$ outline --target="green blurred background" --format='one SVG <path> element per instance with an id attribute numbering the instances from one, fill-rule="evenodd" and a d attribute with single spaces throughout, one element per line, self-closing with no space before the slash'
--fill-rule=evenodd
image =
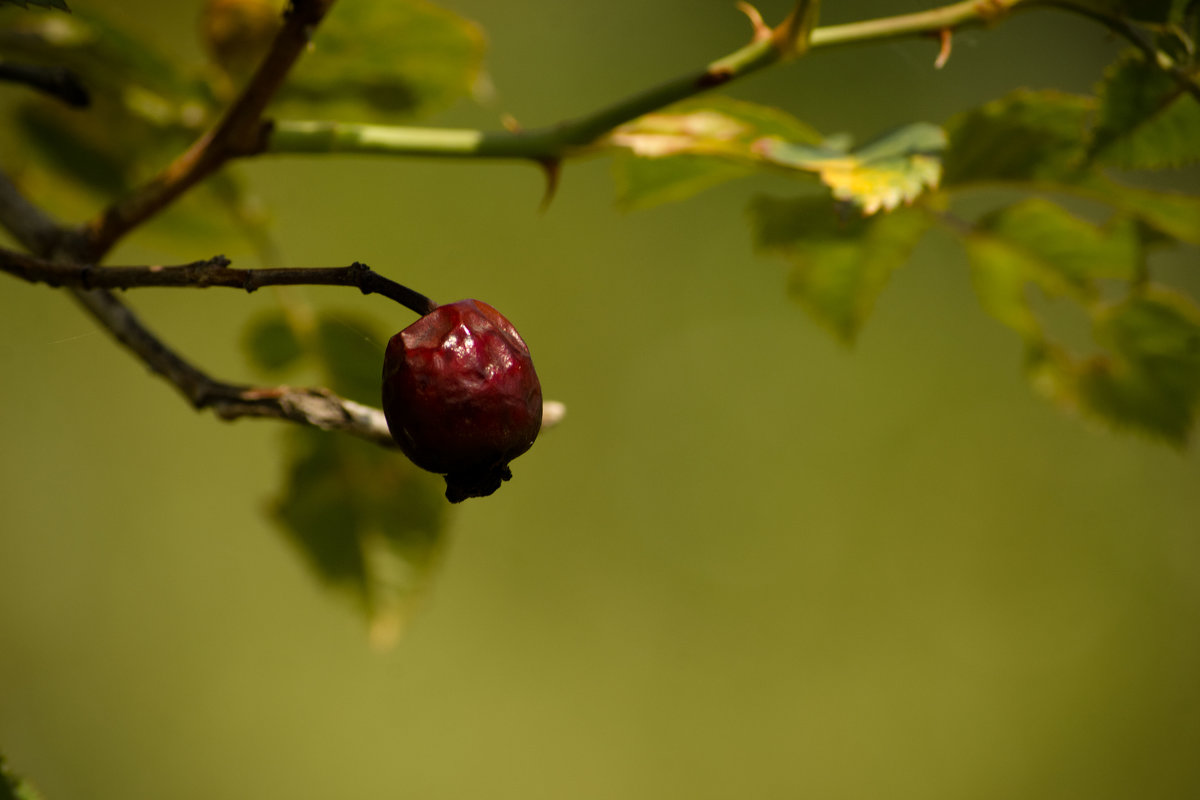
<path id="1" fill-rule="evenodd" d="M 244 166 L 273 215 L 285 262 L 301 266 L 364 262 L 443 301 L 473 295 L 504 309 L 531 344 L 547 396 L 567 403 L 569 418 L 514 465 L 515 479 L 495 496 L 454 510 L 449 550 L 426 603 L 395 651 L 373 653 L 353 607 L 320 584 L 265 512 L 283 475 L 281 424 L 249 421 L 227 424 L 190 411 L 175 393 L 97 331 L 62 292 L 0 278 L 0 749 L 48 798 L 549 798 L 1180 798 L 1200 795 L 1200 455 L 1101 430 L 1036 399 L 1019 375 L 1020 343 L 978 309 L 961 252 L 934 237 L 893 280 L 855 349 L 840 348 L 786 297 L 786 265 L 752 256 L 743 208 L 756 191 L 788 192 L 783 179 L 740 182 L 683 203 L 629 215 L 615 211 L 607 161 L 569 163 L 555 205 L 538 214 L 542 177 L 529 167 L 350 158 L 272 158 Z M 726 0 L 568 4 L 539 0 L 448 2 L 487 30 L 496 97 L 486 109 L 462 104 L 435 121 L 492 127 L 502 110 L 533 126 L 576 115 L 743 44 L 750 28 Z M 1088 90 L 1118 47 L 1099 28 L 1047 11 L 960 36 L 947 68 L 933 71 L 934 43 L 916 41 L 826 52 L 730 86 L 730 95 L 779 105 L 823 131 L 867 137 L 904 121 L 938 120 L 1018 86 Z M 143 290 L 127 298 L 169 340 L 220 377 L 251 379 L 239 342 L 245 321 L 274 304 L 271 294 Z M 195 3 L 107 2 L 114 20 L 196 62 Z M 250 266 L 253 252 L 239 239 L 175 242 L 154 224 L 115 253 L 114 263 L 172 263 L 224 252 Z M 306 290 L 315 306 L 362 310 L 396 331 L 412 316 L 384 301 L 338 290 Z M 922 7 L 897 1 L 827 3 L 828 23 Z M 1200 293 L 1191 251 L 1162 258 L 1157 268 Z M 768 20 L 783 16 L 787 2 L 763 3 Z"/>

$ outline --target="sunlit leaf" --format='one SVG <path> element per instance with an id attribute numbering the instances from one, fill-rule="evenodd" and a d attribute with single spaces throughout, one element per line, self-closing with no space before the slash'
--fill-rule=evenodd
<path id="1" fill-rule="evenodd" d="M 368 614 L 372 644 L 386 648 L 398 639 L 428 588 L 444 544 L 445 507 L 438 478 L 417 468 L 398 452 L 384 450 L 370 443 L 300 427 L 287 432 L 291 450 L 285 489 L 273 508 L 276 517 L 312 569 L 325 582 L 348 593 Z"/>
<path id="2" fill-rule="evenodd" d="M 866 215 L 893 209 L 903 203 L 910 203 L 924 191 L 937 186 L 941 175 L 941 153 L 946 143 L 945 135 L 939 127 L 925 123 L 916 123 L 891 132 L 853 152 L 846 153 L 830 152 L 828 147 L 812 147 L 789 142 L 773 137 L 764 138 L 755 143 L 754 151 L 770 163 L 784 167 L 817 173 L 822 181 L 831 188 L 836 199 L 855 203 Z"/>
<path id="3" fill-rule="evenodd" d="M 702 191 L 730 180 L 752 174 L 755 169 L 746 164 L 704 156 L 680 155 L 667 158 L 651 159 L 620 153 L 613 161 L 618 206 L 625 210 L 642 209 L 665 203 L 684 200 Z"/>
<path id="4" fill-rule="evenodd" d="M 943 186 L 949 187 L 978 182 L 1046 180 L 1076 180 L 1085 164 L 1086 150 L 1085 143 L 1088 120 L 1095 107 L 1094 99 L 1052 91 L 1018 90 L 1005 97 L 953 118 L 946 126 L 949 141 L 944 160 Z"/>
<path id="5" fill-rule="evenodd" d="M 1100 89 L 1100 110 L 1091 153 L 1103 163 L 1128 169 L 1159 169 L 1179 166 L 1200 161 L 1200 103 L 1173 78 L 1155 65 L 1148 63 L 1137 51 L 1126 55 L 1110 68 Z"/>
<path id="6" fill-rule="evenodd" d="M 719 183 L 752 173 L 756 168 L 752 146 L 757 139 L 768 136 L 791 142 L 817 144 L 821 137 L 813 130 L 781 110 L 722 97 L 714 97 L 680 103 L 622 126 L 611 135 L 609 143 L 621 149 L 613 163 L 619 206 L 628 209 L 643 208 L 665 202 L 678 201 Z"/>
<path id="7" fill-rule="evenodd" d="M 757 249 L 784 255 L 795 266 L 790 281 L 790 290 L 805 309 L 844 342 L 853 341 L 892 272 L 906 261 L 919 240 L 932 223 L 931 216 L 922 209 L 903 207 L 889 213 L 865 217 L 823 196 L 783 199 L 759 196 L 752 203 L 749 210 Z"/>
<path id="8" fill-rule="evenodd" d="M 301 60 L 274 107 L 283 113 L 317 115 L 328 118 L 348 116 L 386 119 L 400 115 L 409 116 L 442 107 L 470 92 L 480 77 L 485 43 L 482 32 L 474 23 L 424 0 L 391 0 L 387 2 L 338 3 L 320 27 L 314 39 L 314 49 Z"/>

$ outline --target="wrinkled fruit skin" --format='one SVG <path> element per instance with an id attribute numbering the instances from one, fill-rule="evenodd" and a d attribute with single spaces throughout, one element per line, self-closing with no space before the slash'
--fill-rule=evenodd
<path id="1" fill-rule="evenodd" d="M 530 448 L 540 430 L 542 418 L 542 391 L 527 346 L 510 322 L 490 305 L 469 299 L 439 307 L 391 338 L 386 351 L 383 372 L 383 408 L 391 434 L 403 452 L 419 467 L 446 476 L 446 497 L 452 502 L 490 495 L 512 476 L 507 463 Z"/>

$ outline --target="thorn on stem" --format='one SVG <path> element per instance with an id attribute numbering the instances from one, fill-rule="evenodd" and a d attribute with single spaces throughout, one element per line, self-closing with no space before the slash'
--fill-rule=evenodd
<path id="1" fill-rule="evenodd" d="M 939 70 L 943 68 L 947 62 L 951 54 L 953 29 L 947 27 L 938 31 L 938 36 L 940 44 L 939 52 L 934 63 L 934 68 Z"/>
<path id="2" fill-rule="evenodd" d="M 771 39 L 775 48 L 784 60 L 794 59 L 805 55 L 809 49 L 812 32 L 817 23 L 820 0 L 796 0 L 793 10 L 771 33 Z"/>
<path id="3" fill-rule="evenodd" d="M 561 172 L 561 159 L 557 158 L 542 159 L 537 162 L 542 169 L 546 179 L 546 185 L 539 208 L 540 212 L 545 212 L 556 195 L 560 180 Z"/>
<path id="4" fill-rule="evenodd" d="M 752 41 L 759 42 L 770 39 L 773 33 L 771 27 L 767 25 L 758 9 L 749 3 L 740 0 L 736 5 L 737 9 L 746 15 L 749 19 L 754 31 Z"/>

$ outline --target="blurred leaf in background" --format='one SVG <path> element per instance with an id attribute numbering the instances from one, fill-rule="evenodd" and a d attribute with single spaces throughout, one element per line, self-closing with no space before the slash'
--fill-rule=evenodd
<path id="1" fill-rule="evenodd" d="M 310 428 L 294 428 L 283 432 L 287 442 L 283 489 L 272 505 L 272 514 L 314 572 L 325 583 L 347 593 L 366 614 L 370 644 L 383 650 L 397 644 L 429 586 L 444 547 L 447 512 L 437 477 L 414 466 L 399 451 Z M 323 310 L 313 314 L 306 305 L 289 298 L 279 309 L 252 320 L 244 335 L 245 350 L 253 364 L 274 379 L 306 366 L 317 368 L 324 385 L 346 397 L 372 405 L 378 404 L 383 343 L 370 319 L 360 314 Z"/>
<path id="2" fill-rule="evenodd" d="M 29 98 L 16 109 L 15 122 L 38 159 L 37 166 L 57 177 L 60 192 L 83 186 L 106 197 L 125 192 L 151 175 L 191 142 L 211 119 L 215 106 L 203 83 L 191 77 L 142 39 L 129 36 L 94 14 L 80 11 L 72 15 L 20 14 L 5 20 L 0 28 L 0 54 L 37 64 L 67 69 L 78 76 L 92 100 L 88 109 L 80 111 L 41 97 Z"/>
<path id="3" fill-rule="evenodd" d="M 41 796 L 29 782 L 13 774 L 6 765 L 4 757 L 0 753 L 0 800 L 41 800 Z"/>
<path id="4" fill-rule="evenodd" d="M 288 442 L 284 489 L 273 505 L 274 515 L 311 568 L 324 582 L 349 594 L 361 606 L 369 622 L 369 640 L 373 646 L 384 650 L 396 644 L 428 589 L 445 543 L 445 504 L 435 476 L 421 471 L 396 451 L 383 450 L 376 445 L 301 427 L 286 432 Z"/>
<path id="5" fill-rule="evenodd" d="M 1127 169 L 1161 169 L 1179 167 L 1200 162 L 1200 87 L 1189 91 L 1183 82 L 1147 61 L 1141 52 L 1129 51 L 1109 69 L 1099 89 L 1099 120 L 1093 135 L 1090 154 L 1104 164 Z"/>
<path id="6" fill-rule="evenodd" d="M 614 170 L 620 207 L 634 209 L 680 200 L 731 179 L 769 170 L 814 175 L 831 188 L 837 199 L 856 204 L 866 215 L 912 201 L 928 188 L 936 187 L 940 176 L 940 154 L 945 145 L 945 134 L 936 126 L 920 123 L 903 126 L 853 151 L 846 135 L 822 139 L 815 130 L 778 109 L 721 97 L 690 100 L 639 118 L 616 129 L 606 141 L 617 148 Z"/>
<path id="7" fill-rule="evenodd" d="M 849 205 L 839 203 L 824 194 L 785 199 L 762 196 L 753 199 L 749 211 L 755 246 L 762 252 L 783 254 L 794 267 L 788 284 L 792 294 L 813 317 L 845 343 L 853 343 L 892 272 L 907 261 L 914 247 L 934 221 L 924 210 L 903 207 L 892 212 L 866 217 Z"/>
<path id="8" fill-rule="evenodd" d="M 1200 240 L 1197 198 L 1107 171 L 1091 140 L 1101 95 L 1021 91 L 950 120 L 944 186 L 867 218 L 804 171 L 695 153 L 642 159 L 624 151 L 633 208 L 754 172 L 801 185 L 810 195 L 755 199 L 755 245 L 787 261 L 798 299 L 842 340 L 860 334 L 853 358 L 838 357 L 759 274 L 740 268 L 746 251 L 725 195 L 633 221 L 608 214 L 599 172 L 581 164 L 551 215 L 516 202 L 515 170 L 340 159 L 264 163 L 246 170 L 280 209 L 277 232 L 289 250 L 329 264 L 368 242 L 424 285 L 444 283 L 522 298 L 540 360 L 581 413 L 514 491 L 447 516 L 434 476 L 414 471 L 397 453 L 286 425 L 220 424 L 180 408 L 179 400 L 90 327 L 58 292 L 16 284 L 0 296 L 4 371 L 0 477 L 0 614 L 4 635 L 0 729 L 20 767 L 56 798 L 418 795 L 436 800 L 476 796 L 924 798 L 1191 797 L 1197 784 L 1197 455 L 1065 424 L 1026 398 L 1002 372 L 1025 349 L 1031 380 L 1077 411 L 1176 442 L 1195 401 L 1195 305 L 1155 282 L 1195 273 L 1167 244 Z M 826 53 L 753 87 L 757 97 L 829 119 L 859 119 L 866 135 L 901 123 L 914 96 L 941 119 L 1009 85 L 1065 85 L 1084 93 L 1114 53 L 1103 34 L 1057 12 L 1022 14 L 978 34 L 968 54 L 934 79 L 924 41 Z M 470 1 L 530 95 L 585 107 L 654 81 L 745 33 L 708 26 L 694 3 L 501 6 Z M 272 380 L 327 383 L 368 403 L 383 342 L 369 318 L 311 308 L 281 290 L 279 306 L 246 331 L 254 359 Z M 208 292 L 138 292 L 135 302 L 202 363 L 233 372 L 228 321 L 265 298 Z M 455 522 L 454 565 L 404 651 L 384 659 L 362 652 L 346 614 L 325 613 L 335 591 L 366 611 L 376 645 L 392 642 L 434 575 Z M 972 306 L 971 262 L 955 244 L 992 248 L 993 303 L 1039 335 L 1008 337 Z M 198 5 L 123 0 L 114 11 L 191 26 Z M 849 145 L 776 118 L 782 141 L 852 153 Z M 769 130 L 768 118 L 710 98 L 714 112 L 748 130 Z M 872 338 L 860 331 L 884 284 L 893 304 Z M 899 10 L 883 0 L 835 8 L 853 18 Z M 142 230 L 119 256 L 157 264 Z M 249 510 L 268 490 L 275 535 Z M 690 108 L 712 139 L 734 127 Z M 329 593 L 296 575 L 292 546 Z M 1187 4 L 1122 2 L 1155 16 Z M 278 488 L 263 487 L 284 456 Z M 895 270 L 911 249 L 915 269 Z"/>
<path id="9" fill-rule="evenodd" d="M 618 205 L 625 210 L 641 209 L 662 203 L 681 201 L 701 191 L 735 178 L 753 174 L 758 168 L 752 150 L 755 141 L 766 135 L 785 141 L 815 145 L 820 142 L 820 135 L 810 127 L 779 109 L 724 97 L 712 97 L 682 102 L 621 126 L 609 136 L 609 142 L 617 148 L 613 166 Z"/>
<path id="10" fill-rule="evenodd" d="M 313 116 L 326 119 L 394 120 L 399 117 L 410 118 L 443 108 L 472 91 L 482 75 L 485 40 L 481 28 L 455 13 L 422 0 L 400 0 L 396 2 L 341 3 L 335 6 L 314 37 L 314 50 L 302 60 L 272 107 L 277 113 L 294 116 Z"/>

